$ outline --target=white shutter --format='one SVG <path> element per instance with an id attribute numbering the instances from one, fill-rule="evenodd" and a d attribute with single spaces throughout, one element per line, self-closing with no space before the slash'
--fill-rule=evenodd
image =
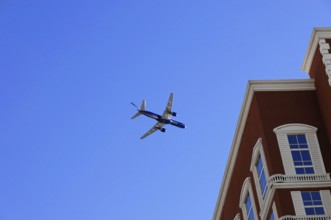
<path id="1" fill-rule="evenodd" d="M 325 174 L 326 171 L 325 170 L 324 164 L 320 150 L 320 149 L 316 133 L 308 133 L 307 132 L 306 137 L 309 147 L 311 156 L 314 168 L 316 174 Z"/>
<path id="2" fill-rule="evenodd" d="M 328 190 L 321 190 L 320 192 L 324 208 L 325 212 L 325 215 L 331 215 L 331 198 L 330 191 Z"/>
<path id="3" fill-rule="evenodd" d="M 285 134 L 279 133 L 281 134 L 277 134 L 277 138 L 280 150 L 282 160 L 286 176 L 287 175 L 294 175 L 296 174 L 290 149 L 287 137 L 287 134 Z"/>
<path id="4" fill-rule="evenodd" d="M 303 204 L 301 193 L 300 191 L 291 191 L 291 194 L 294 207 L 296 215 L 298 216 L 302 216 L 306 215 L 305 210 Z"/>

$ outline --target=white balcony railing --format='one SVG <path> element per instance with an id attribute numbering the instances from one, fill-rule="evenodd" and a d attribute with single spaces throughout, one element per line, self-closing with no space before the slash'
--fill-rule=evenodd
<path id="1" fill-rule="evenodd" d="M 331 220 L 331 216 L 327 216 L 323 215 L 325 216 L 284 216 L 278 219 L 283 220 Z"/>
<path id="2" fill-rule="evenodd" d="M 270 177 L 268 183 L 271 188 L 274 183 L 294 183 L 313 182 L 320 182 L 331 181 L 330 174 L 328 173 L 324 173 L 326 174 L 313 174 L 295 175 L 291 175 L 277 174 Z"/>

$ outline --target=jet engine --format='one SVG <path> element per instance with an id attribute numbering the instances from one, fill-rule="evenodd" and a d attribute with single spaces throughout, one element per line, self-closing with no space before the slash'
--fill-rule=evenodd
<path id="1" fill-rule="evenodd" d="M 178 115 L 176 112 L 171 112 L 171 115 L 175 117 Z"/>
<path id="2" fill-rule="evenodd" d="M 158 129 L 162 132 L 166 132 L 166 129 L 164 128 L 160 128 Z"/>

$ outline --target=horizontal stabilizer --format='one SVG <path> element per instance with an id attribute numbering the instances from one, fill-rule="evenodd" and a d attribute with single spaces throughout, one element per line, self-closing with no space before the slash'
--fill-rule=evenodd
<path id="1" fill-rule="evenodd" d="M 142 114 L 138 111 L 136 114 L 131 117 L 131 119 L 133 119 L 141 115 Z"/>

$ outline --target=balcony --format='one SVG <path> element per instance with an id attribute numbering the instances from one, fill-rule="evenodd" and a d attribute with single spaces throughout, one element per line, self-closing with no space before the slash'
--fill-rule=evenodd
<path id="1" fill-rule="evenodd" d="M 327 216 L 323 215 L 325 216 L 284 216 L 278 219 L 283 220 L 331 220 L 331 216 Z"/>
<path id="2" fill-rule="evenodd" d="M 276 174 L 269 177 L 268 182 L 268 190 L 263 204 L 262 204 L 260 213 L 261 219 L 267 219 L 268 209 L 269 211 L 272 204 L 275 191 L 278 188 L 285 188 L 290 189 L 303 188 L 326 187 L 331 187 L 331 180 L 330 173 L 326 173 L 322 174 L 316 174 L 294 175 Z M 284 216 L 278 219 L 285 220 L 331 220 L 331 216 L 327 215 L 322 216 Z"/>
<path id="3" fill-rule="evenodd" d="M 270 177 L 268 183 L 271 188 L 275 183 L 295 183 L 314 182 L 326 182 L 331 181 L 330 174 L 328 173 L 324 173 L 326 174 L 312 174 L 296 175 L 292 175 L 276 174 Z"/>

